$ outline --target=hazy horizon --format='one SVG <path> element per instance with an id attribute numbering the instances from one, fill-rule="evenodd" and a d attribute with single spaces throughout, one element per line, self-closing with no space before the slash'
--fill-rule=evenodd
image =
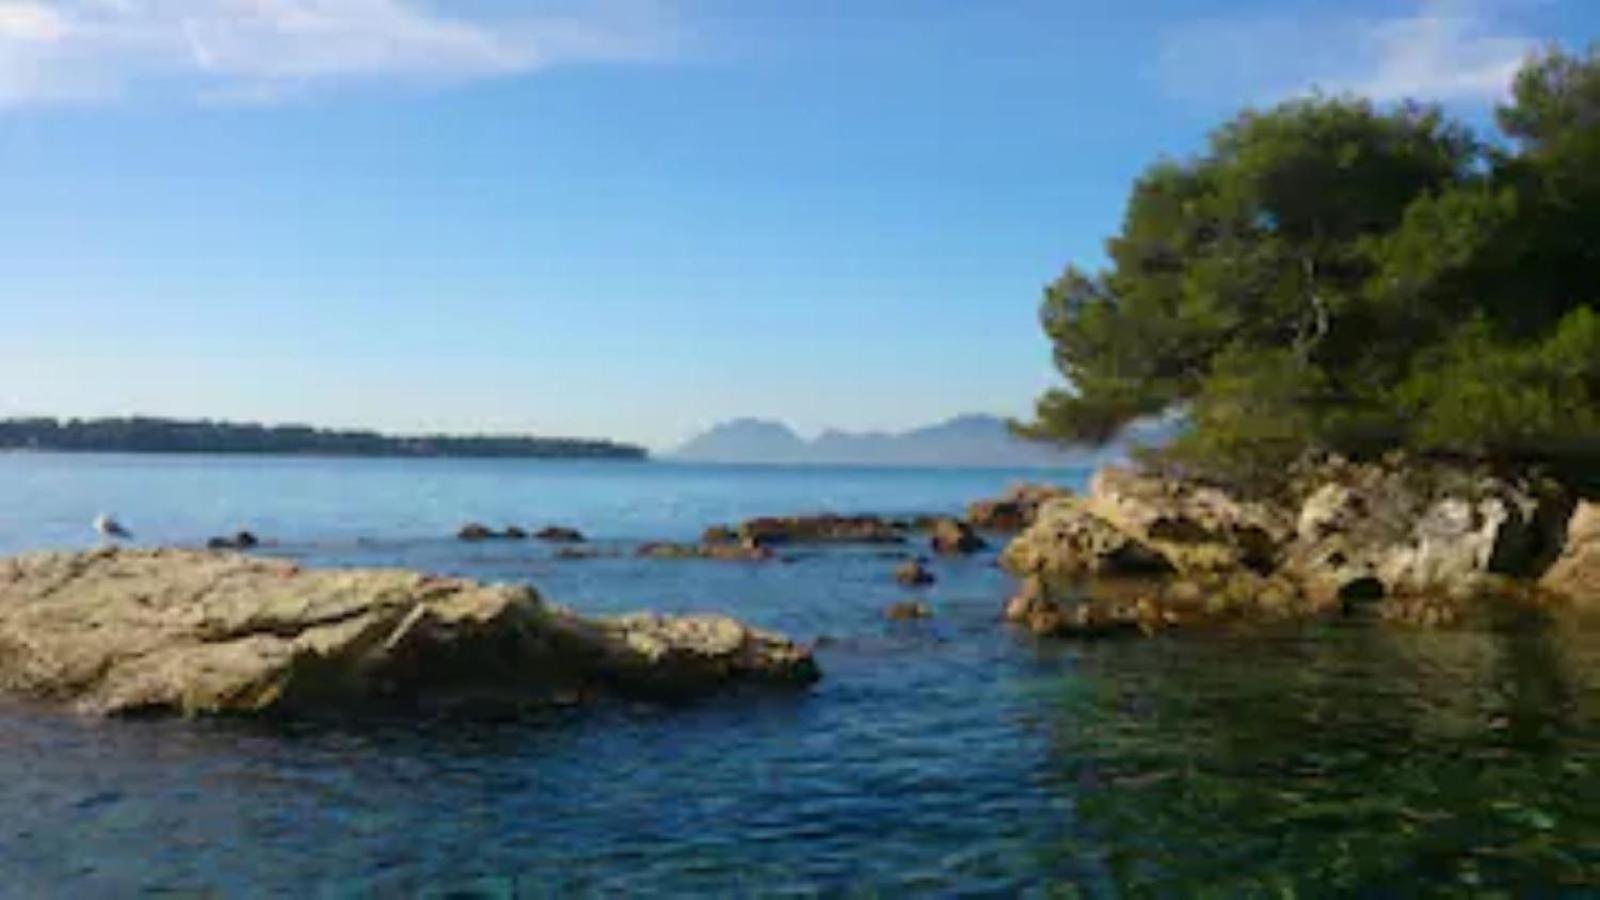
<path id="1" fill-rule="evenodd" d="M 1157 158 L 1194 152 L 1210 127 L 1242 106 L 1321 89 L 1439 100 L 1470 119 L 1486 116 L 1523 54 L 1550 41 L 1575 45 L 1600 30 L 1600 7 L 1577 0 L 1362 0 L 1350 4 L 1135 0 L 1109 11 L 1094 3 L 827 2 L 799 7 L 770 0 L 539 0 L 193 3 L 0 0 L 0 240 L 8 275 L 0 305 L 0 416 L 151 416 L 298 423 L 389 432 L 518 433 L 603 437 L 665 450 L 722 421 L 749 416 L 781 420 L 797 430 L 904 431 L 972 412 L 1019 417 L 1056 377 L 1035 314 L 1043 285 L 1069 262 L 1094 263 L 1118 223 L 1130 180 Z"/>

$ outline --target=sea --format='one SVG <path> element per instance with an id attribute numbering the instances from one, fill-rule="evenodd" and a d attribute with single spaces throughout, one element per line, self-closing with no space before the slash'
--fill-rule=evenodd
<path id="1" fill-rule="evenodd" d="M 816 512 L 951 513 L 1020 479 L 1083 486 L 1087 471 L 718 466 L 663 463 L 0 454 L 0 555 L 95 545 L 94 516 L 114 513 L 143 545 L 190 545 L 246 528 L 266 541 L 258 552 L 320 566 L 402 566 L 535 586 L 548 599 L 587 612 L 716 610 L 817 645 L 823 679 L 811 689 L 743 692 L 672 706 L 617 702 L 505 721 L 275 721 L 96 720 L 13 701 L 0 702 L 0 896 L 454 897 L 683 896 L 1595 896 L 1600 893 L 1600 626 L 1580 619 L 1518 617 L 1463 631 L 1386 628 L 1367 615 L 1316 623 L 1096 642 L 1039 640 L 999 621 L 1013 584 L 989 552 L 930 562 L 938 583 L 917 592 L 897 585 L 881 548 L 802 548 L 773 564 L 634 559 L 640 541 L 694 539 L 706 526 L 756 515 Z M 563 560 L 539 542 L 460 543 L 453 534 L 466 521 L 537 528 L 551 523 L 579 528 L 613 558 Z M 884 607 L 915 596 L 933 607 L 931 620 L 889 622 Z"/>

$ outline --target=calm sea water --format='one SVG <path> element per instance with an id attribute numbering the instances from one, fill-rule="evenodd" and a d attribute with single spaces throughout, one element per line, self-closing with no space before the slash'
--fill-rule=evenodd
<path id="1" fill-rule="evenodd" d="M 265 551 L 319 564 L 398 564 L 537 585 L 546 595 L 584 610 L 715 609 L 807 639 L 831 637 L 819 654 L 826 678 L 809 693 L 730 696 L 685 707 L 615 706 L 505 724 L 374 722 L 283 724 L 94 721 L 0 705 L 0 894 L 89 896 L 171 891 L 310 896 L 537 896 L 582 893 L 774 894 L 1397 895 L 1483 891 L 1580 896 L 1600 888 L 1600 625 L 1511 621 L 1481 632 L 1412 633 L 1351 621 L 1237 634 L 1082 644 L 1036 641 L 995 621 L 1010 586 L 989 555 L 937 563 L 931 622 L 887 623 L 881 608 L 908 595 L 873 549 L 833 549 L 770 565 L 606 559 L 558 562 L 538 544 L 462 545 L 449 537 L 460 522 L 575 525 L 621 551 L 644 539 L 692 537 L 709 523 L 774 511 L 953 511 L 1024 473 L 973 471 L 751 468 L 602 463 L 0 456 L 0 553 L 87 545 L 96 512 L 116 511 L 144 541 L 188 543 L 245 526 L 278 543 Z"/>

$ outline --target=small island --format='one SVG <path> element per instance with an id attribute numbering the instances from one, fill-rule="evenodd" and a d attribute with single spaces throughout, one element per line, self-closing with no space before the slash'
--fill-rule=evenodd
<path id="1" fill-rule="evenodd" d="M 331 430 L 302 425 L 269 425 L 201 420 L 177 420 L 148 417 L 61 420 L 45 417 L 0 420 L 0 450 L 86 452 L 307 455 L 336 457 L 609 459 L 642 460 L 648 456 L 643 447 L 604 440 L 505 435 L 437 435 L 393 436 L 359 430 Z"/>

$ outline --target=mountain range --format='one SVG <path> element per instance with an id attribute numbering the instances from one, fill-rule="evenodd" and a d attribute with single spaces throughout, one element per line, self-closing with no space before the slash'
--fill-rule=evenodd
<path id="1" fill-rule="evenodd" d="M 812 464 L 985 466 L 1004 467 L 1066 467 L 1096 465 L 1123 451 L 1119 448 L 1065 448 L 1021 440 L 1012 434 L 1005 419 L 987 414 L 967 414 L 940 423 L 903 432 L 850 432 L 828 429 L 809 441 L 781 422 L 755 418 L 742 418 L 715 425 L 667 455 L 670 460 L 705 462 Z"/>

